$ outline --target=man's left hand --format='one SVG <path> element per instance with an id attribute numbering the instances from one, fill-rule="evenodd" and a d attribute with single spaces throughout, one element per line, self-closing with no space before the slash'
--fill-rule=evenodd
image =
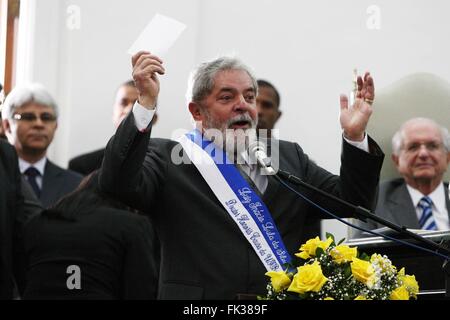
<path id="1" fill-rule="evenodd" d="M 364 140 L 367 124 L 372 113 L 372 104 L 375 97 L 374 80 L 367 71 L 362 79 L 359 75 L 357 80 L 358 88 L 357 94 L 353 106 L 349 106 L 348 98 L 344 95 L 341 95 L 340 100 L 341 113 L 340 114 L 340 120 L 344 135 L 348 139 L 354 141 L 360 141 Z"/>

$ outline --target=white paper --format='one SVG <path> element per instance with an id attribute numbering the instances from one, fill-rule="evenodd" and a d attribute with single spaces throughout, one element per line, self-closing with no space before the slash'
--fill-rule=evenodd
<path id="1" fill-rule="evenodd" d="M 186 27 L 184 24 L 172 18 L 160 14 L 156 14 L 127 52 L 132 55 L 133 55 L 140 51 L 148 51 L 159 57 L 163 57 L 177 40 Z"/>

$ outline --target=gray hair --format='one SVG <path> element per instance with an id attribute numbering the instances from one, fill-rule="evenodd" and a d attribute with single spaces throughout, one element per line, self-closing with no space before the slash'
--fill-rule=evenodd
<path id="1" fill-rule="evenodd" d="M 221 57 L 211 61 L 200 64 L 191 74 L 189 80 L 187 94 L 186 93 L 187 102 L 194 102 L 200 104 L 206 96 L 208 96 L 212 91 L 215 85 L 214 80 L 217 73 L 222 71 L 233 70 L 241 70 L 246 72 L 251 79 L 256 94 L 258 89 L 257 81 L 250 68 L 238 59 L 230 57 Z"/>
<path id="2" fill-rule="evenodd" d="M 435 121 L 431 119 L 426 118 L 422 118 L 414 118 L 407 121 L 403 123 L 399 130 L 395 133 L 392 139 L 392 151 L 394 155 L 399 155 L 401 147 L 403 146 L 404 134 L 404 130 L 405 126 L 411 122 L 416 121 L 423 121 L 428 122 L 436 126 L 440 131 L 444 147 L 447 152 L 450 152 L 450 135 L 448 129 L 442 126 Z"/>
<path id="3" fill-rule="evenodd" d="M 30 103 L 34 103 L 42 105 L 47 106 L 53 109 L 57 117 L 58 115 L 58 108 L 54 100 L 50 94 L 43 85 L 36 83 L 33 83 L 25 85 L 16 87 L 10 92 L 6 98 L 2 107 L 2 118 L 11 120 L 13 117 L 17 109 L 25 105 Z"/>

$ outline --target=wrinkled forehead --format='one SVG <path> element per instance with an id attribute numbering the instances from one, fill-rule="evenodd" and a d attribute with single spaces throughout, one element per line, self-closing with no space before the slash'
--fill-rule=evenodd
<path id="1" fill-rule="evenodd" d="M 214 77 L 214 84 L 213 91 L 221 90 L 224 88 L 232 88 L 236 89 L 240 91 L 255 90 L 255 88 L 251 77 L 246 71 L 238 69 L 234 69 L 230 70 L 222 70 L 217 72 Z"/>

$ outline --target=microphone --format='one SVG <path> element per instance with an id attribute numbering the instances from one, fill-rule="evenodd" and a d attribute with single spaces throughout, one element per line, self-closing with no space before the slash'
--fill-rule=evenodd
<path id="1" fill-rule="evenodd" d="M 252 160 L 256 160 L 256 163 L 263 169 L 267 176 L 268 175 L 275 175 L 276 171 L 272 168 L 271 163 L 271 159 L 267 156 L 265 143 L 261 141 L 256 141 L 249 145 L 248 151 L 251 159 Z"/>

